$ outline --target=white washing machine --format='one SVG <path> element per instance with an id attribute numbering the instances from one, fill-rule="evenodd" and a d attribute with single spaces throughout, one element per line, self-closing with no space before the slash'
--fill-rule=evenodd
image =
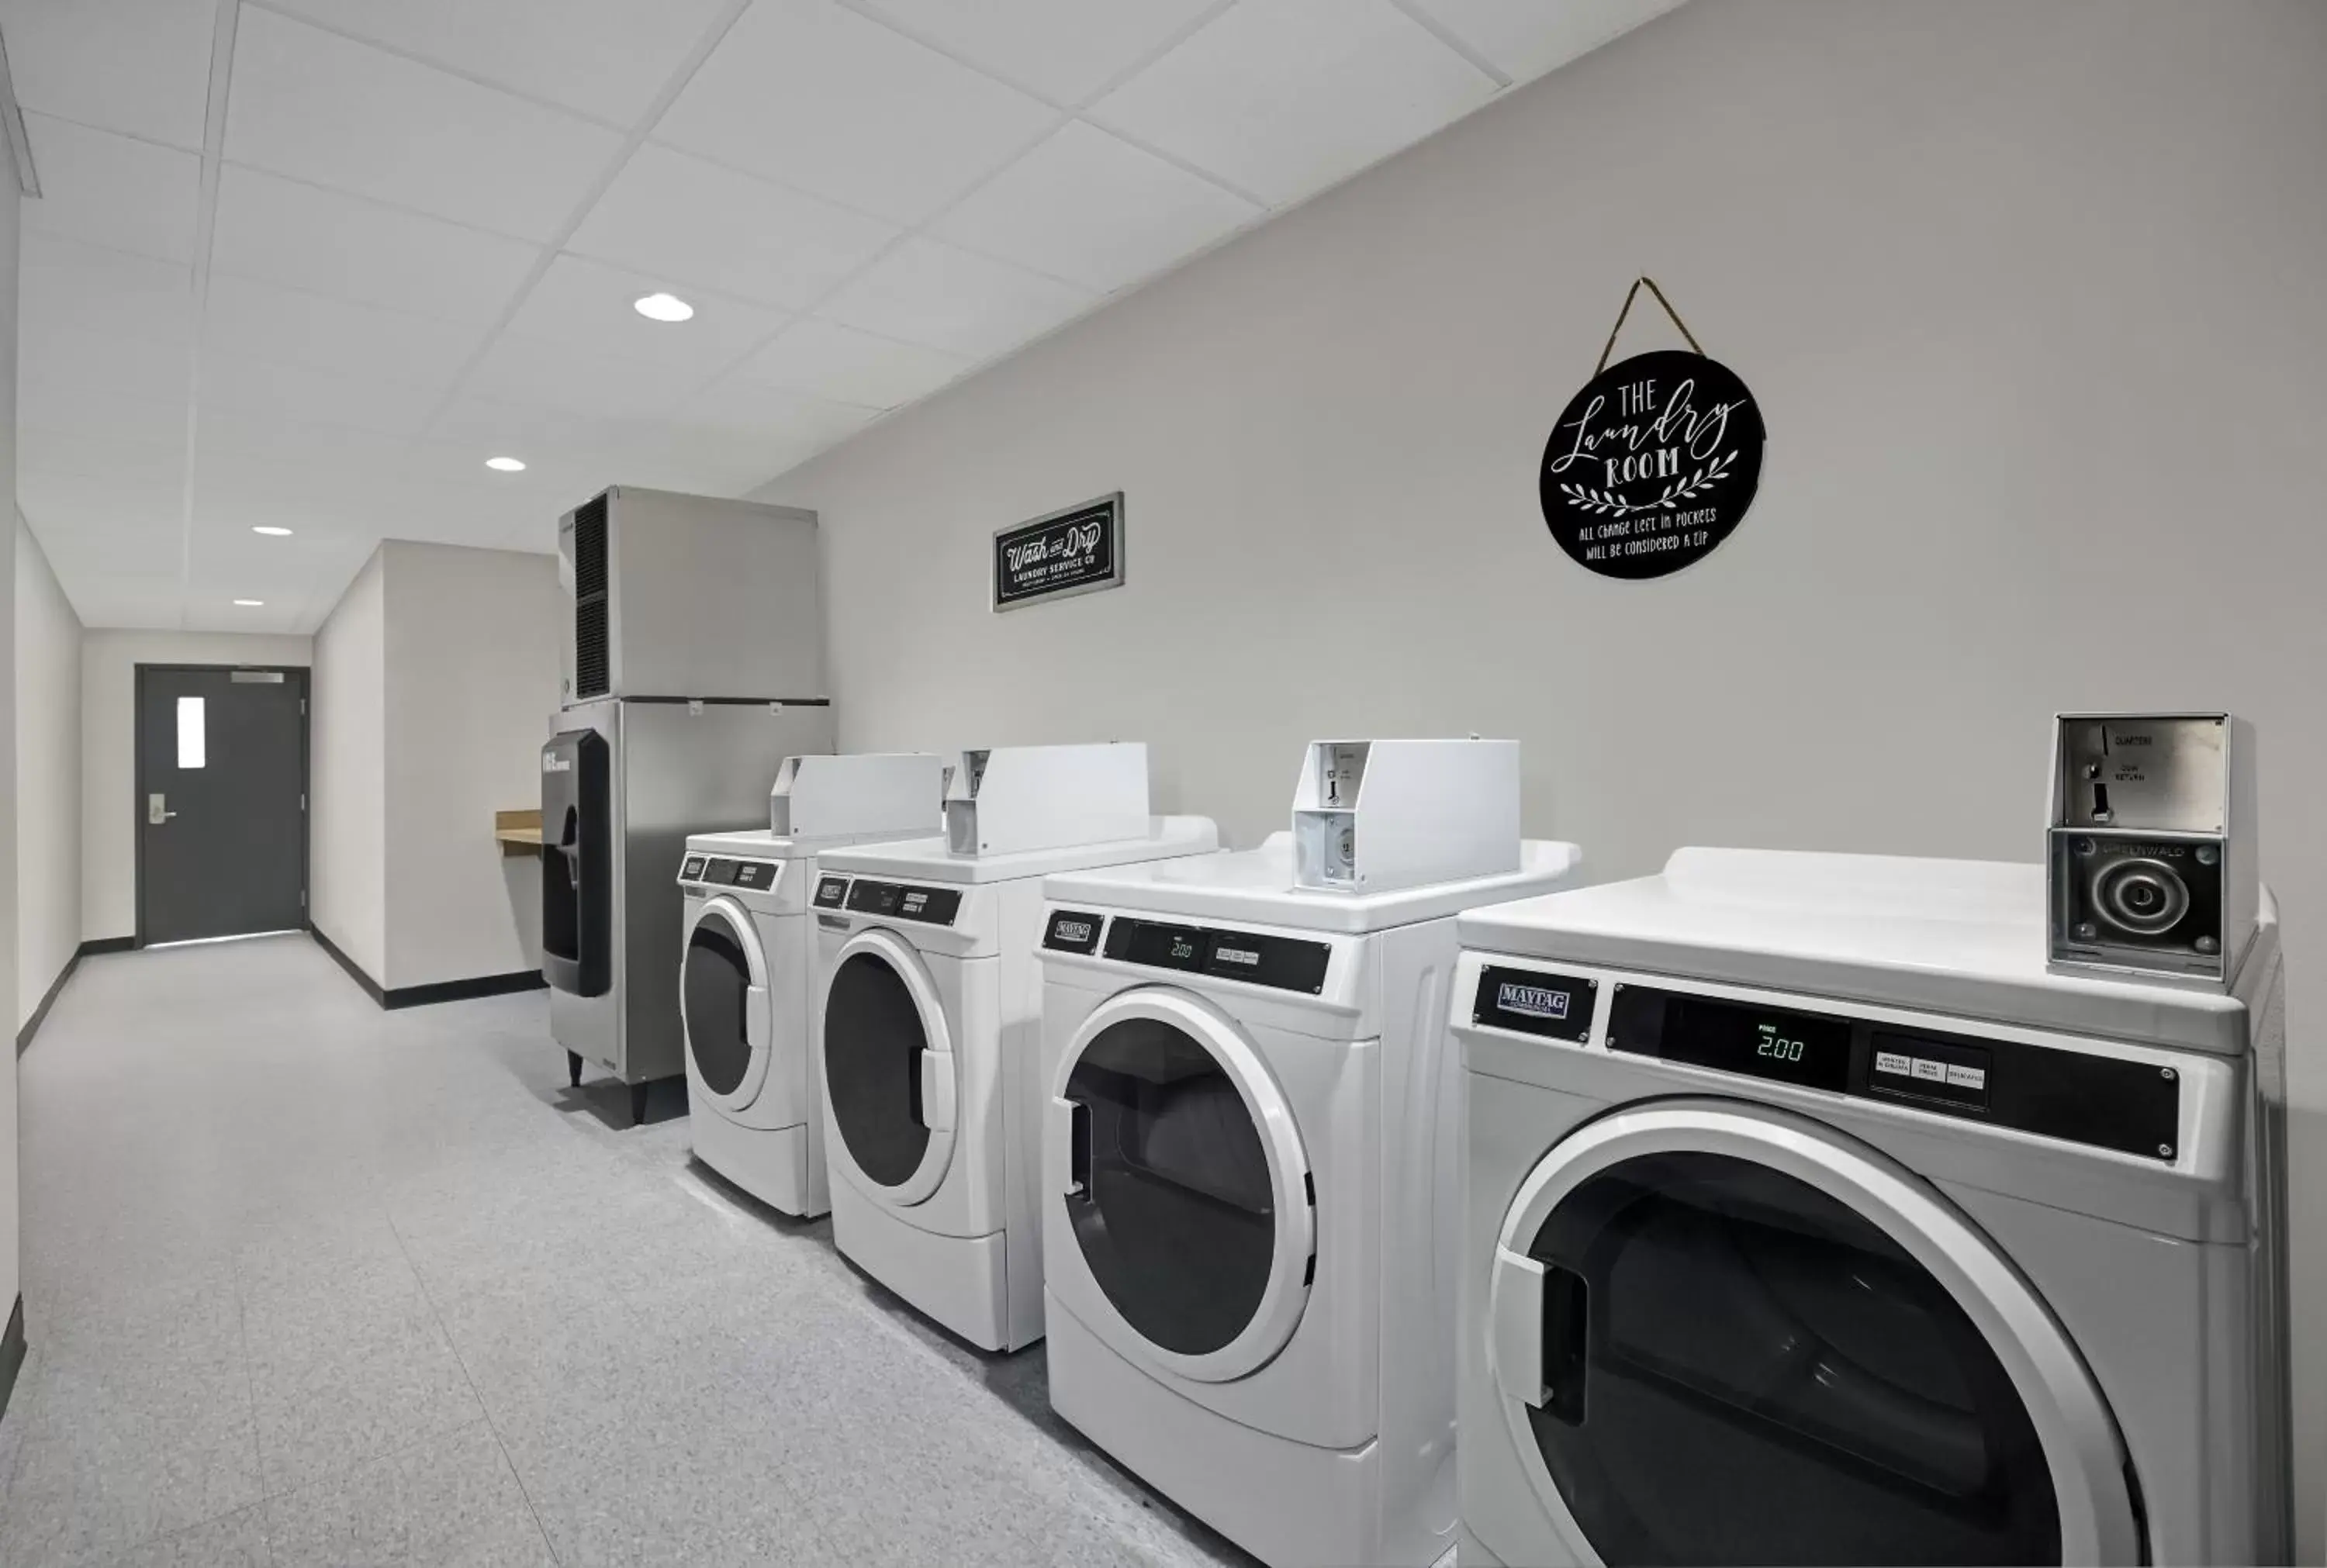
<path id="1" fill-rule="evenodd" d="M 944 782 L 942 761 L 932 754 L 796 756 L 782 762 L 770 798 L 771 829 L 689 835 L 678 879 L 683 897 L 680 995 L 693 1151 L 697 1159 L 762 1201 L 796 1217 L 818 1217 L 829 1209 L 822 1125 L 809 1050 L 817 986 L 815 931 L 808 916 L 818 853 L 856 842 L 926 834 L 940 816 Z"/>
<path id="2" fill-rule="evenodd" d="M 986 1349 L 1015 1349 L 1042 1336 L 1040 1235 L 1032 1205 L 1036 1158 L 1033 1070 L 1040 1024 L 1041 977 L 1033 955 L 1042 925 L 1042 879 L 1053 872 L 1209 853 L 1219 846 L 1214 823 L 1193 816 L 1146 818 L 1145 748 L 1135 751 L 1141 832 L 1097 843 L 957 854 L 951 845 L 1007 842 L 1000 823 L 1039 789 L 1009 787 L 1043 771 L 1028 756 L 1080 747 L 966 753 L 949 790 L 987 790 L 986 826 L 952 837 L 965 816 L 949 795 L 949 837 L 854 848 L 824 856 L 815 893 L 821 976 L 817 1021 L 835 1244 L 862 1269 L 954 1333 Z M 1089 820 L 1067 811 L 1049 819 L 1026 810 L 1027 834 L 1039 837 L 1044 822 Z"/>
<path id="3" fill-rule="evenodd" d="M 1469 1076 L 1470 1172 L 1462 1275 L 1459 1461 L 1465 1563 L 2244 1563 L 2285 1561 L 2288 1541 L 2282 979 L 2275 910 L 2266 897 L 2230 985 L 2210 989 L 2049 974 L 2042 867 L 1692 848 L 1656 875 L 1468 915 L 1453 1014 Z"/>
<path id="4" fill-rule="evenodd" d="M 1450 1545 L 1454 1521 L 1453 1338 L 1460 1191 L 1460 1082 L 1444 1025 L 1460 909 L 1556 889 L 1577 874 L 1580 852 L 1565 843 L 1513 845 L 1518 871 L 1379 892 L 1296 888 L 1291 836 L 1280 833 L 1259 850 L 1051 878 L 1044 947 L 1042 1077 L 1047 1122 L 1042 1185 L 1051 1401 L 1066 1420 L 1177 1504 L 1269 1563 L 1431 1563 Z"/>

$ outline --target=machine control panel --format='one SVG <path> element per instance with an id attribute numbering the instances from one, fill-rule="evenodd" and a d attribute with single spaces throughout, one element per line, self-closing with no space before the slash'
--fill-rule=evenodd
<path id="1" fill-rule="evenodd" d="M 1096 953 L 1105 922 L 1104 918 L 1098 914 L 1070 910 L 1058 910 L 1051 912 L 1047 921 L 1042 945 L 1045 949 L 1084 955 Z"/>
<path id="2" fill-rule="evenodd" d="M 1109 922 L 1105 938 L 1105 957 L 1113 960 L 1194 973 L 1279 989 L 1317 994 L 1322 991 L 1332 951 L 1325 942 L 1119 917 Z"/>
<path id="3" fill-rule="evenodd" d="M 2151 1159 L 2173 1160 L 2179 1135 L 2180 1082 L 2173 1068 L 2029 1042 L 1977 1037 L 1791 1007 L 1771 1007 L 1690 992 L 1626 983 L 1612 985 L 1604 1044 L 1611 1052 L 1635 1054 L 1874 1101 L 1895 1103 Z M 1575 982 L 1567 977 L 1515 969 L 1487 971 L 1498 985 L 1536 984 L 1546 994 Z M 1478 1024 L 1544 1033 L 1512 1018 L 1509 1004 L 1489 1008 L 1482 1002 L 1472 1015 Z"/>
<path id="4" fill-rule="evenodd" d="M 690 854 L 684 860 L 679 878 L 680 882 L 718 887 L 735 887 L 748 891 L 767 891 L 776 887 L 781 867 L 778 863 Z"/>
<path id="5" fill-rule="evenodd" d="M 846 892 L 845 908 L 851 911 L 935 925 L 951 926 L 958 912 L 962 895 L 958 889 L 922 887 L 857 878 Z"/>
<path id="6" fill-rule="evenodd" d="M 833 910 L 844 909 L 850 879 L 836 875 L 823 875 L 819 880 L 812 897 L 812 902 L 818 909 Z"/>

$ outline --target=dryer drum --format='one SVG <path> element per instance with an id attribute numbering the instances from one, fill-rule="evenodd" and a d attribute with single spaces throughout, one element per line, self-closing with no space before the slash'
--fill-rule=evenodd
<path id="1" fill-rule="evenodd" d="M 1579 1281 L 1586 1311 L 1580 1349 L 1582 1403 L 1528 1411 L 1534 1434 L 1556 1485 L 1601 1557 L 1614 1562 L 2011 1563 L 2060 1560 L 2058 1499 L 2033 1423 L 2001 1361 L 1945 1287 L 1890 1237 L 1839 1200 L 1791 1176 L 1730 1155 L 1696 1152 L 1641 1156 L 1612 1166 L 1577 1187 L 1546 1219 L 1528 1252 Z"/>
<path id="2" fill-rule="evenodd" d="M 1081 1106 L 1088 1125 L 1089 1175 L 1082 1194 L 1068 1200 L 1068 1212 L 1086 1263 L 1112 1305 L 1138 1333 L 1167 1351 L 1192 1356 L 1215 1352 L 1238 1339 L 1260 1308 L 1274 1265 L 1276 1221 L 1268 1158 L 1243 1097 L 1219 1060 L 1194 1038 L 1160 1020 L 1142 1017 L 1114 1023 L 1094 1037 L 1069 1078 L 1065 1097 Z"/>

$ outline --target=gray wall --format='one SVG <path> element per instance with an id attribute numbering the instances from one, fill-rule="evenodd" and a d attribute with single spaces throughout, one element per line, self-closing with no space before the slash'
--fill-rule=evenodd
<path id="1" fill-rule="evenodd" d="M 376 551 L 316 633 L 311 689 L 310 922 L 374 980 L 385 984 L 386 942 L 385 570 L 383 555 Z"/>
<path id="2" fill-rule="evenodd" d="M 2327 820 L 2311 803 L 2327 765 L 2321 432 L 2327 427 L 2326 5 L 2293 0 L 1961 0 L 1947 5 L 1728 0 L 1684 7 L 1002 366 L 886 422 L 760 493 L 822 510 L 840 739 L 853 750 L 1132 736 L 1154 743 L 1164 804 L 1213 814 L 1244 844 L 1283 822 L 1300 744 L 1313 736 L 1484 732 L 1525 741 L 1528 828 L 1580 840 L 1602 876 L 1642 873 L 1684 842 L 2035 859 L 2042 824 L 2047 714 L 2062 706 L 2228 705 L 2261 731 L 2266 865 L 2285 901 L 2298 1031 L 2327 1013 Z M 1643 270 L 1660 280 L 1706 348 L 1748 380 L 1771 431 L 1759 501 L 1732 542 L 1707 561 L 1660 583 L 1610 583 L 1571 565 L 1547 536 L 1535 490 L 1548 426 L 1590 372 L 1627 284 Z M 1120 487 L 1129 493 L 1128 587 L 1000 617 L 987 612 L 986 554 L 992 528 Z M 2327 1198 L 2327 1061 L 2296 1038 L 2298 1322 L 2327 1307 L 2317 1216 Z M 2304 1335 L 2298 1382 L 2307 1559 L 2319 1558 L 2322 1342 Z M 1620 352 L 1676 342 L 1651 312 Z"/>
<path id="3" fill-rule="evenodd" d="M 386 560 L 387 912 L 384 985 L 401 987 L 538 969 L 539 861 L 504 856 L 491 836 L 495 813 L 539 806 L 539 750 L 559 701 L 558 634 L 563 600 L 554 555 L 393 541 L 383 546 Z"/>
<path id="4" fill-rule="evenodd" d="M 13 158 L 0 160 L 0 495 L 13 518 L 15 509 L 16 449 L 15 419 L 18 317 L 17 282 L 21 227 L 21 209 Z M 1 552 L 0 614 L 8 618 L 0 633 L 0 888 L 16 886 L 16 845 L 19 807 L 15 772 L 16 720 L 14 607 L 15 550 Z M 0 1323 L 16 1304 L 21 1283 L 19 1166 L 16 1059 L 12 1049 L 0 1070 Z M 16 900 L 0 898 L 0 1016 L 14 1017 L 18 983 Z"/>
<path id="5" fill-rule="evenodd" d="M 19 515 L 16 520 L 14 607 L 17 850 L 16 891 L 18 982 L 14 1026 L 21 1028 L 74 955 L 81 939 L 82 626 L 34 537 Z"/>

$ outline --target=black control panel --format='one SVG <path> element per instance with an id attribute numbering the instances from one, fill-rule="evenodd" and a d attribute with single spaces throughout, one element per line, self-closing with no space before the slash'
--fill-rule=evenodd
<path id="1" fill-rule="evenodd" d="M 849 911 L 937 925 L 951 925 L 958 915 L 962 896 L 958 889 L 930 888 L 857 878 L 848 888 L 844 905 Z"/>
<path id="2" fill-rule="evenodd" d="M 680 880 L 716 886 L 732 886 L 752 891 L 767 891 L 776 887 L 780 868 L 778 863 L 741 860 L 726 857 L 688 855 L 683 863 Z"/>
<path id="3" fill-rule="evenodd" d="M 814 906 L 820 909 L 836 910 L 844 908 L 849 883 L 848 878 L 834 875 L 823 875 L 819 880 L 812 897 Z"/>
<path id="4" fill-rule="evenodd" d="M 1119 917 L 1109 922 L 1105 938 L 1105 955 L 1108 959 L 1238 980 L 1268 987 L 1318 994 L 1322 989 L 1331 958 L 1331 947 L 1324 942 Z"/>
<path id="5" fill-rule="evenodd" d="M 2180 1082 L 2173 1069 L 2044 1046 L 1894 1025 L 1842 1015 L 1762 1006 L 1637 985 L 1614 985 L 1606 1042 L 1609 1049 L 1879 1101 L 1888 1101 L 2152 1159 L 2172 1160 L 2178 1142 Z M 1481 1023 L 1519 1027 L 1500 1015 L 1477 1017 Z"/>
<path id="6" fill-rule="evenodd" d="M 1105 922 L 1103 917 L 1093 913 L 1063 910 L 1052 911 L 1047 922 L 1042 945 L 1046 949 L 1085 955 L 1092 954 L 1097 950 Z"/>

